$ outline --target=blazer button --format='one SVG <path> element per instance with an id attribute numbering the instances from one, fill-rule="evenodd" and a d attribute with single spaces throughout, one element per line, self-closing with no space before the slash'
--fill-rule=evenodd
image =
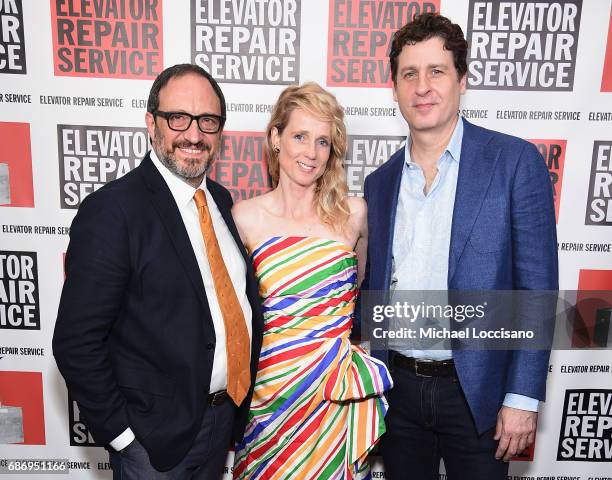
<path id="1" fill-rule="evenodd" d="M 215 344 L 213 343 L 207 343 L 206 348 L 209 350 L 213 350 L 215 346 Z"/>

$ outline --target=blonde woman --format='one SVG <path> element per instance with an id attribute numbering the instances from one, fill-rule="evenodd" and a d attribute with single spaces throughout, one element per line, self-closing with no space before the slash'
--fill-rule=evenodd
<path id="1" fill-rule="evenodd" d="M 343 165 L 347 142 L 342 110 L 334 96 L 314 83 L 288 87 L 280 96 L 267 129 L 268 166 L 274 189 L 265 195 L 235 204 L 233 212 L 242 240 L 250 252 L 260 286 L 265 322 L 263 344 L 247 430 L 243 441 L 236 449 L 234 479 L 342 479 L 365 478 L 370 472 L 365 458 L 383 432 L 386 407 L 382 394 L 392 384 L 384 365 L 349 342 L 359 278 L 363 275 L 367 242 L 366 205 L 362 198 L 348 197 Z"/>

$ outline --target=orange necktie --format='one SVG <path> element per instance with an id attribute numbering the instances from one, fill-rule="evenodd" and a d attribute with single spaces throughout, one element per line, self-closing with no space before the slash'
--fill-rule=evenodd
<path id="1" fill-rule="evenodd" d="M 194 195 L 194 199 L 199 212 L 200 225 L 206 248 L 207 255 L 219 304 L 221 310 L 225 328 L 226 338 L 227 372 L 227 389 L 228 393 L 236 405 L 240 405 L 245 397 L 250 386 L 250 340 L 243 313 L 221 253 L 208 207 L 205 192 L 199 188 Z"/>

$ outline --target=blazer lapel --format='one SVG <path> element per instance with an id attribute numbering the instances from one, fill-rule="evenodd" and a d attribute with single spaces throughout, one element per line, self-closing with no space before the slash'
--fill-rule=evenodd
<path id="1" fill-rule="evenodd" d="M 377 210 L 381 215 L 378 225 L 380 229 L 380 245 L 384 247 L 384 266 L 385 270 L 383 274 L 385 290 L 389 288 L 391 282 L 392 266 L 393 237 L 396 217 L 398 200 L 402 174 L 405 162 L 405 151 L 402 147 L 389 159 L 389 171 L 386 178 L 390 179 L 387 189 L 383 186 L 379 191 L 375 192 L 379 197 L 380 206 Z"/>
<path id="2" fill-rule="evenodd" d="M 159 215 L 184 269 L 203 305 L 208 308 L 204 286 L 192 245 L 173 197 L 168 187 L 147 154 L 140 166 L 143 177 L 151 195 L 151 201 Z"/>
<path id="3" fill-rule="evenodd" d="M 449 257 L 448 284 L 450 289 L 456 268 L 477 217 L 490 184 L 499 153 L 498 149 L 491 148 L 487 144 L 488 139 L 484 130 L 480 133 L 477 127 L 464 120 L 464 130 L 453 214 Z"/>

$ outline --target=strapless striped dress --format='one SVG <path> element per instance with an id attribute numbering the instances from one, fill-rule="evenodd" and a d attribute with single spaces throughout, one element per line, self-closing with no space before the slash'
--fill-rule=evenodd
<path id="1" fill-rule="evenodd" d="M 260 287 L 265 321 L 263 343 L 248 424 L 243 441 L 236 450 L 233 474 L 235 479 L 264 479 L 269 480 L 304 479 L 337 480 L 370 478 L 366 457 L 385 430 L 384 421 L 387 406 L 382 393 L 391 387 L 389 372 L 381 362 L 367 355 L 364 350 L 351 344 L 349 339 L 356 299 L 357 258 L 351 248 L 337 241 L 315 237 L 274 237 L 258 245 L 251 254 Z"/>

